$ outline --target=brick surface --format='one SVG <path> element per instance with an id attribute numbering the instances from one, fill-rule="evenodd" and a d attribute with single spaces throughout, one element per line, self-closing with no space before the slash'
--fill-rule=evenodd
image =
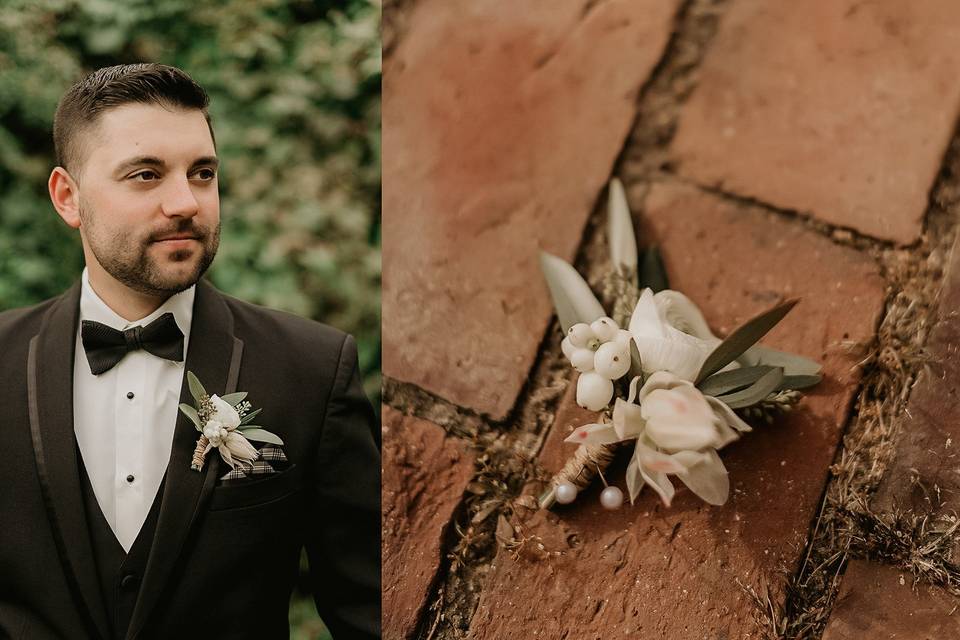
<path id="1" fill-rule="evenodd" d="M 960 637 L 960 617 L 954 613 L 960 604 L 960 600 L 940 589 L 921 584 L 914 590 L 912 576 L 896 568 L 855 559 L 849 563 L 829 622 L 823 636 L 823 640 L 941 640 Z"/>
<path id="2" fill-rule="evenodd" d="M 672 508 L 664 508 L 654 493 L 646 488 L 636 504 L 611 513 L 599 507 L 599 486 L 591 488 L 573 505 L 535 514 L 527 523 L 528 530 L 541 536 L 546 547 L 564 554 L 539 561 L 499 554 L 472 625 L 472 638 L 532 637 L 567 638 L 658 637 L 675 639 L 755 637 L 752 603 L 737 583 L 761 590 L 769 584 L 776 600 L 781 567 L 796 568 L 860 375 L 852 366 L 860 356 L 840 344 L 870 342 L 884 302 L 884 285 L 871 259 L 793 223 L 763 213 L 742 210 L 688 186 L 656 185 L 646 200 L 644 237 L 661 245 L 672 287 L 689 295 L 703 310 L 711 327 L 721 335 L 785 297 L 800 296 L 802 300 L 763 343 L 814 358 L 824 364 L 825 378 L 792 413 L 770 426 L 762 426 L 721 452 L 731 479 L 731 499 L 722 507 L 707 506 L 679 484 Z M 594 416 L 574 406 L 574 392 L 571 384 L 539 459 L 548 470 L 558 470 L 574 448 L 561 442 L 571 427 L 591 421 Z M 622 456 L 606 475 L 621 488 L 627 460 Z"/>
<path id="3" fill-rule="evenodd" d="M 462 442 L 446 437 L 442 428 L 430 422 L 405 415 L 385 406 L 383 410 L 382 530 L 382 637 L 396 640 L 412 637 L 419 617 L 425 605 L 429 590 L 440 565 L 442 536 L 474 472 L 474 459 Z"/>
<path id="4" fill-rule="evenodd" d="M 851 228 L 872 236 L 906 244 L 918 238 L 929 192 L 940 165 L 960 108 L 960 83 L 955 81 L 960 64 L 960 13 L 954 0 L 937 0 L 865 2 L 858 0 L 815 0 L 808 2 L 746 0 L 732 3 L 702 65 L 700 84 L 683 110 L 671 150 L 681 173 L 704 185 L 719 185 L 725 190 L 810 214 L 829 223 Z"/>
<path id="5" fill-rule="evenodd" d="M 960 363 L 958 356 L 960 336 L 960 253 L 955 243 L 938 302 L 937 316 L 925 347 L 928 364 L 921 372 L 912 389 L 906 412 L 901 418 L 894 462 L 887 471 L 873 499 L 873 507 L 882 510 L 898 508 L 922 513 L 944 509 L 960 512 L 960 477 L 956 471 L 960 466 Z"/>
<path id="6" fill-rule="evenodd" d="M 518 3 L 466 0 L 423 0 L 415 5 L 405 37 L 384 64 L 383 138 L 384 276 L 383 284 L 384 370 L 388 376 L 417 385 L 461 405 L 502 420 L 514 404 L 529 371 L 553 310 L 537 262 L 539 248 L 572 260 L 588 216 L 609 175 L 634 118 L 638 90 L 661 55 L 671 29 L 676 0 L 625 1 L 552 0 Z"/>

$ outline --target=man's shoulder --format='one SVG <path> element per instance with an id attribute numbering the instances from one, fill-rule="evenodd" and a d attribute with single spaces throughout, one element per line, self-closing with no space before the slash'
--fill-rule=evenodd
<path id="1" fill-rule="evenodd" d="M 280 344 L 285 343 L 297 345 L 303 348 L 321 348 L 325 350 L 335 349 L 338 353 L 348 336 L 345 332 L 324 323 L 242 300 L 225 293 L 219 292 L 230 309 L 235 321 L 235 329 L 238 333 L 248 337 L 257 336 Z"/>
<path id="2" fill-rule="evenodd" d="M 57 296 L 29 306 L 0 311 L 0 342 L 12 336 L 20 337 L 27 334 L 34 335 L 39 332 L 43 319 L 51 308 L 62 298 L 62 294 Z"/>

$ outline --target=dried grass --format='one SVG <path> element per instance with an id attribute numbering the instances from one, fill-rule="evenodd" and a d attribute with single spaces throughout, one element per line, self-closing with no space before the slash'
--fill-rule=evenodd
<path id="1" fill-rule="evenodd" d="M 882 267 L 887 284 L 887 303 L 876 341 L 869 353 L 857 364 L 865 372 L 851 423 L 831 472 L 831 477 L 799 572 L 783 568 L 787 599 L 784 607 L 775 607 L 766 588 L 761 596 L 752 589 L 744 588 L 756 605 L 756 621 L 764 639 L 819 639 L 830 615 L 848 559 L 863 558 L 891 564 L 911 573 L 916 580 L 936 584 L 960 596 L 960 568 L 951 559 L 951 551 L 959 541 L 957 518 L 951 514 L 922 514 L 900 511 L 880 513 L 873 510 L 869 502 L 894 458 L 899 426 L 918 374 L 931 363 L 924 347 L 935 316 L 939 289 L 955 233 L 954 213 L 958 199 L 958 147 L 954 144 L 927 220 L 927 230 L 917 247 L 900 249 L 879 245 L 860 248 L 873 253 Z"/>

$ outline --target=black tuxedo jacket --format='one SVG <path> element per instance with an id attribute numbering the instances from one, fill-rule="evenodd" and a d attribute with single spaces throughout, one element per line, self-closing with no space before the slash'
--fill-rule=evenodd
<path id="1" fill-rule="evenodd" d="M 336 639 L 379 637 L 380 565 L 379 453 L 375 438 L 374 413 L 360 386 L 354 339 L 325 325 L 235 300 L 202 281 L 197 286 L 186 369 L 194 372 L 212 395 L 247 390 L 252 405 L 263 408 L 257 422 L 282 438 L 291 467 L 264 479 L 220 484 L 228 466 L 212 450 L 201 473 L 189 468 L 199 433 L 181 413 L 178 417 L 155 533 L 129 627 L 128 638 L 287 638 L 289 598 L 298 574 L 301 549 L 307 547 L 316 608 Z M 0 637 L 29 640 L 108 638 L 106 610 L 99 589 L 79 480 L 72 402 L 73 365 L 80 292 L 79 282 L 63 295 L 33 307 L 0 313 Z M 185 380 L 179 401 L 193 403 Z"/>

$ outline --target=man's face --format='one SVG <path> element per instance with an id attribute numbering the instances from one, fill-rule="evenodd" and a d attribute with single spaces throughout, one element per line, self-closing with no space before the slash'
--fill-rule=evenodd
<path id="1" fill-rule="evenodd" d="M 110 276 L 134 290 L 149 295 L 165 297 L 187 289 L 198 281 L 214 259 L 219 243 L 220 222 L 216 153 L 204 115 L 200 110 L 167 109 L 158 105 L 128 104 L 103 112 L 91 131 L 82 133 L 83 156 L 79 184 L 80 230 L 88 266 L 93 257 Z"/>

